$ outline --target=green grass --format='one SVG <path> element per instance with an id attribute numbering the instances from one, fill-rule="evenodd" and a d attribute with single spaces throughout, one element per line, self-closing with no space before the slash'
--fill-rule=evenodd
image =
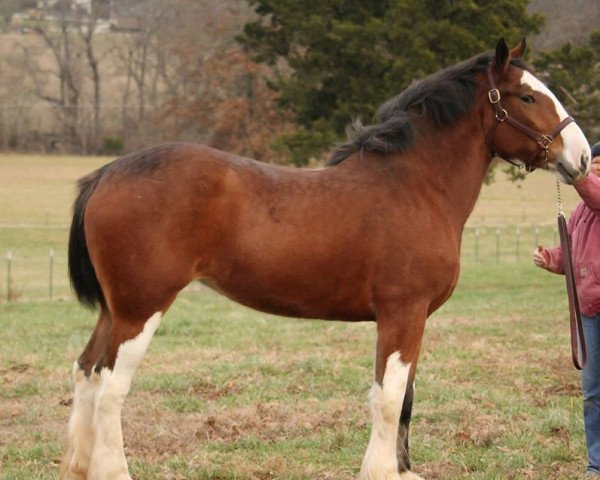
<path id="1" fill-rule="evenodd" d="M 124 436 L 132 474 L 137 480 L 170 479 L 325 479 L 346 480 L 355 478 L 370 435 L 367 393 L 372 381 L 375 325 L 295 320 L 265 315 L 234 304 L 203 287 L 193 286 L 182 294 L 165 317 L 138 372 L 124 409 Z M 540 220 L 539 242 L 553 243 L 553 183 L 542 177 L 530 177 L 521 189 L 504 181 L 485 188 L 464 238 L 462 278 L 451 300 L 428 320 L 417 378 L 411 445 L 414 470 L 426 479 L 579 479 L 586 464 L 577 373 L 571 365 L 568 338 L 568 317 L 563 278 L 535 269 L 528 258 L 535 243 L 532 218 Z M 15 296 L 6 303 L 4 255 L 0 275 L 0 480 L 55 479 L 72 398 L 71 366 L 89 338 L 96 317 L 72 301 L 66 278 L 65 247 L 74 180 L 109 159 L 0 156 L 0 254 L 12 250 Z M 498 264 L 495 257 L 495 228 L 512 229 L 522 228 L 522 252 L 518 259 L 513 244 L 506 243 Z M 47 249 L 56 250 L 55 301 L 46 301 Z M 480 229 L 480 256 L 475 258 L 474 231 Z M 565 209 L 570 212 L 576 200 L 570 199 Z M 52 184 L 42 185 L 47 178 L 54 178 Z M 506 218 L 497 215 L 502 207 Z"/>
<path id="2" fill-rule="evenodd" d="M 54 250 L 53 267 L 52 298 L 70 298 L 70 292 L 67 277 L 66 249 L 71 207 L 75 195 L 75 180 L 112 159 L 101 157 L 70 157 L 0 154 L 0 179 L 2 183 L 0 190 L 0 300 L 28 300 L 50 297 L 50 250 Z M 10 251 L 11 257 L 11 282 L 8 286 L 7 255 Z"/>

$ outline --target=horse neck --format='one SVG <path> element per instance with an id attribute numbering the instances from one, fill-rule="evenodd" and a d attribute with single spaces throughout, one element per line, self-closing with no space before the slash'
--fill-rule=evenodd
<path id="1" fill-rule="evenodd" d="M 427 159 L 420 163 L 426 184 L 439 196 L 441 208 L 447 218 L 452 220 L 459 235 L 475 205 L 491 161 L 487 140 L 492 127 L 485 112 L 476 108 L 472 113 L 455 122 L 454 124 L 436 132 L 429 132 L 419 141 Z"/>

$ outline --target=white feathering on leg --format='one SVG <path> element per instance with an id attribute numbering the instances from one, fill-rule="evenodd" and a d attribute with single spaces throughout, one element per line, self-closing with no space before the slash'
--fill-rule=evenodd
<path id="1" fill-rule="evenodd" d="M 93 382 L 90 378 L 87 378 L 76 361 L 73 367 L 74 394 L 73 401 L 73 408 L 69 422 L 66 452 L 62 465 L 61 474 L 61 480 L 85 480 L 86 478 L 92 452 L 94 447 L 95 435 L 93 424 L 96 391 L 99 386 L 97 382 Z"/>
<path id="2" fill-rule="evenodd" d="M 420 478 L 411 472 L 398 473 L 397 444 L 398 430 L 402 407 L 407 387 L 410 368 L 410 364 L 402 364 L 400 357 L 400 352 L 395 352 L 388 357 L 381 387 L 376 383 L 372 386 L 369 396 L 372 421 L 372 428 L 370 440 L 363 461 L 359 476 L 359 480 L 417 480 Z"/>
<path id="3" fill-rule="evenodd" d="M 127 463 L 124 452 L 123 439 L 121 425 L 121 411 L 125 398 L 129 391 L 133 376 L 146 351 L 153 336 L 161 321 L 161 313 L 157 312 L 145 323 L 143 331 L 136 337 L 123 343 L 119 348 L 113 370 L 103 369 L 100 373 L 100 381 L 101 387 L 96 394 L 96 409 L 94 417 L 94 423 L 96 434 L 95 444 L 87 480 L 131 480 L 128 471 Z"/>

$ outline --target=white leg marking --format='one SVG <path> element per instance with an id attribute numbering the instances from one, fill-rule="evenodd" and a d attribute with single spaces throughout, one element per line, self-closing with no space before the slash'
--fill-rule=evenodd
<path id="1" fill-rule="evenodd" d="M 422 477 L 419 476 L 409 471 L 403 473 L 401 473 L 398 478 L 401 480 L 423 480 Z"/>
<path id="2" fill-rule="evenodd" d="M 372 429 L 369 444 L 364 458 L 359 476 L 359 480 L 415 480 L 419 478 L 411 472 L 398 473 L 397 444 L 398 429 L 402 406 L 407 388 L 410 365 L 403 364 L 400 359 L 400 352 L 396 352 L 388 357 L 382 385 L 375 383 L 372 387 L 369 395 L 372 420 Z"/>
<path id="3" fill-rule="evenodd" d="M 129 391 L 132 378 L 147 349 L 155 331 L 158 327 L 162 317 L 160 311 L 151 317 L 145 324 L 143 331 L 136 337 L 123 343 L 119 348 L 113 370 L 103 369 L 100 374 L 100 387 L 97 391 L 96 398 L 96 408 L 94 416 L 95 442 L 87 480 L 131 480 L 128 471 L 127 462 L 125 457 L 121 424 L 121 411 L 125 398 Z"/>
<path id="4" fill-rule="evenodd" d="M 85 480 L 87 473 L 94 444 L 94 431 L 92 422 L 95 408 L 95 397 L 98 384 L 85 377 L 84 373 L 76 361 L 73 368 L 73 380 L 75 384 L 72 413 L 69 421 L 67 447 L 61 467 L 61 480 Z"/>
<path id="5" fill-rule="evenodd" d="M 591 150 L 584 134 L 578 125 L 573 122 L 566 126 L 560 134 L 562 138 L 564 147 L 562 156 L 559 160 L 571 172 L 579 172 L 582 168 L 581 157 L 587 155 L 587 159 L 591 160 Z M 530 73 L 525 71 L 521 78 L 521 84 L 527 85 L 533 90 L 535 90 L 549 97 L 553 102 L 560 120 L 562 120 L 569 116 L 564 107 L 552 92 L 538 79 Z M 545 134 L 550 132 L 541 132 Z"/>

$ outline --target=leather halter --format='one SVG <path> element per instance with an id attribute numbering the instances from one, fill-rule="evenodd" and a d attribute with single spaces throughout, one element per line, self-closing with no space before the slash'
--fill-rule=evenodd
<path id="1" fill-rule="evenodd" d="M 491 62 L 487 69 L 487 75 L 490 89 L 488 92 L 488 99 L 495 111 L 496 120 L 499 122 L 496 127 L 501 123 L 506 122 L 535 141 L 538 145 L 538 150 L 531 162 L 526 162 L 524 167 L 528 173 L 536 169 L 530 164 L 534 161 L 543 153 L 544 165 L 547 165 L 549 149 L 553 141 L 560 132 L 569 124 L 575 120 L 572 117 L 568 116 L 561 121 L 549 134 L 543 134 L 519 121 L 510 115 L 502 106 L 500 102 L 501 98 L 500 92 L 497 88 L 493 77 L 492 66 Z M 516 166 L 523 167 L 507 159 L 504 159 Z"/>

